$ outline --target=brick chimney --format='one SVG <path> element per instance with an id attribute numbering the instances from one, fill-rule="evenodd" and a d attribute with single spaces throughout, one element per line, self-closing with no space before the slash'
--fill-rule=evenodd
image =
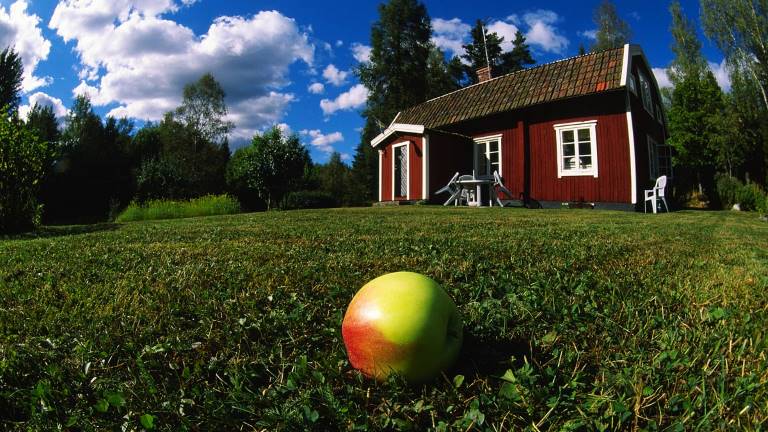
<path id="1" fill-rule="evenodd" d="M 489 80 L 492 78 L 491 73 L 491 68 L 487 66 L 486 67 L 480 68 L 476 70 L 476 73 L 478 78 L 478 82 L 481 83 Z"/>

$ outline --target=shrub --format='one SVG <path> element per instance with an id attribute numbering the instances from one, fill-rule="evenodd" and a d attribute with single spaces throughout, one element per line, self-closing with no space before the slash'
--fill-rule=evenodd
<path id="1" fill-rule="evenodd" d="M 329 208 L 338 206 L 338 201 L 329 193 L 318 191 L 297 191 L 287 195 L 284 206 L 285 209 L 308 209 Z"/>
<path id="2" fill-rule="evenodd" d="M 14 115 L 10 118 L 4 114 L 0 116 L 0 233 L 17 233 L 31 230 L 40 222 L 41 208 L 36 198 L 40 183 L 44 175 L 45 165 L 50 156 L 48 145 L 39 139 L 36 134 L 24 127 L 23 123 Z M 0 112 L 7 113 L 5 108 Z"/>
<path id="3" fill-rule="evenodd" d="M 190 217 L 235 214 L 240 212 L 239 202 L 234 198 L 227 195 L 210 195 L 186 201 L 152 200 L 142 204 L 133 202 L 117 217 L 116 222 L 186 218 Z"/>
<path id="4" fill-rule="evenodd" d="M 740 191 L 743 187 L 743 185 L 737 178 L 723 174 L 718 174 L 716 177 L 716 189 L 719 200 L 723 208 L 730 209 L 735 204 L 739 202 L 739 195 Z"/>
<path id="5" fill-rule="evenodd" d="M 751 183 L 741 187 L 737 194 L 737 199 L 741 206 L 741 210 L 748 211 L 757 210 L 764 205 L 765 193 L 757 184 Z"/>

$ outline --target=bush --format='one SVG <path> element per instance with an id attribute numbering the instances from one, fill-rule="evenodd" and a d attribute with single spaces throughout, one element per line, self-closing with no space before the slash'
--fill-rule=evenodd
<path id="1" fill-rule="evenodd" d="M 285 201 L 284 208 L 287 209 L 307 209 L 330 208 L 338 206 L 338 201 L 329 193 L 318 191 L 296 191 L 288 194 Z"/>
<path id="2" fill-rule="evenodd" d="M 37 201 L 37 195 L 40 183 L 44 175 L 45 165 L 50 156 L 48 145 L 39 139 L 36 134 L 24 127 L 23 123 L 14 115 L 10 118 L 6 115 L 7 109 L 3 108 L 0 117 L 0 233 L 16 233 L 32 230 L 40 222 L 41 208 Z"/>
<path id="3" fill-rule="evenodd" d="M 231 214 L 240 213 L 240 203 L 234 198 L 227 195 L 210 195 L 186 201 L 152 200 L 142 204 L 133 202 L 117 217 L 116 222 L 170 219 Z"/>
<path id="4" fill-rule="evenodd" d="M 737 198 L 742 210 L 749 211 L 757 210 L 764 205 L 765 197 L 765 193 L 757 184 L 751 183 L 746 185 L 745 185 L 738 191 Z"/>
<path id="5" fill-rule="evenodd" d="M 716 189 L 719 200 L 724 209 L 730 209 L 735 204 L 739 202 L 739 194 L 744 185 L 736 178 L 725 174 L 718 174 L 716 177 Z"/>

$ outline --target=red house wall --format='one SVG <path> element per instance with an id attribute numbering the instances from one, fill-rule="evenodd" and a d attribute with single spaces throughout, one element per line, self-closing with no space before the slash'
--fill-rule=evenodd
<path id="1" fill-rule="evenodd" d="M 394 158 L 394 154 L 393 145 L 399 144 L 405 142 L 409 142 L 409 162 L 408 171 L 410 200 L 418 200 L 422 198 L 423 145 L 422 137 L 417 135 L 404 135 L 391 139 L 384 148 L 381 170 L 382 188 L 382 201 L 393 201 L 392 177 Z M 407 197 L 395 197 L 394 200 L 407 200 Z"/>
<path id="2" fill-rule="evenodd" d="M 471 142 L 455 135 L 451 135 L 429 132 L 429 191 L 430 201 L 437 202 L 444 202 L 449 196 L 445 194 L 435 196 L 435 191 L 443 188 L 454 175 L 457 172 L 464 174 L 471 172 L 472 166 L 472 149 Z"/>

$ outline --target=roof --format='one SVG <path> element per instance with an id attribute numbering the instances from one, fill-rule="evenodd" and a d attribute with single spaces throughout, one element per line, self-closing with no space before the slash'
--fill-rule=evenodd
<path id="1" fill-rule="evenodd" d="M 574 57 L 515 72 L 455 91 L 404 110 L 398 114 L 393 123 L 419 125 L 432 129 L 482 117 L 544 103 L 618 89 L 625 85 L 622 79 L 625 53 L 629 52 L 627 46 Z"/>

